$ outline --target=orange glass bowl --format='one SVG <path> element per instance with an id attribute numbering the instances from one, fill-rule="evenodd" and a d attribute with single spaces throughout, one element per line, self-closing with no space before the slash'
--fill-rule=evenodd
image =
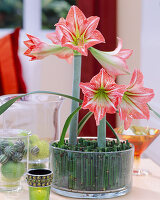
<path id="1" fill-rule="evenodd" d="M 136 128 L 136 131 L 142 131 L 146 133 L 146 135 L 137 135 L 139 134 L 133 135 L 126 135 L 121 133 L 123 133 L 123 129 L 121 128 L 116 128 L 115 130 L 121 140 L 127 140 L 134 145 L 135 149 L 134 156 L 135 165 L 136 169 L 134 169 L 133 174 L 136 175 L 146 175 L 149 173 L 146 171 L 141 169 L 137 169 L 139 168 L 140 161 L 140 157 L 141 155 L 148 147 L 158 136 L 160 132 L 160 130 L 157 129 L 144 127 L 134 126 L 134 128 Z M 153 129 L 155 134 L 153 135 L 149 135 L 148 133 L 150 129 Z"/>

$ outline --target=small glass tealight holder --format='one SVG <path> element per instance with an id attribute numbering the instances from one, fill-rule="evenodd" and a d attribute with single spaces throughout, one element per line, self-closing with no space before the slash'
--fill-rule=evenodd
<path id="1" fill-rule="evenodd" d="M 27 181 L 29 188 L 29 199 L 32 200 L 49 200 L 51 184 L 52 184 L 53 174 L 51 170 L 47 169 L 32 169 L 27 172 Z"/>

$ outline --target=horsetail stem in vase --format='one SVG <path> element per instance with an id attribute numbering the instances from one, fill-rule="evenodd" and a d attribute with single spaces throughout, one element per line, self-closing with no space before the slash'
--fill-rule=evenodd
<path id="1" fill-rule="evenodd" d="M 79 98 L 80 94 L 80 90 L 79 85 L 81 77 L 81 55 L 74 55 L 74 70 L 73 79 L 72 92 L 72 96 L 78 98 Z M 76 145 L 77 141 L 77 135 L 78 125 L 78 121 L 79 113 L 76 113 L 72 120 L 70 125 L 69 142 L 70 145 Z M 72 101 L 71 109 L 71 113 L 72 112 L 79 107 L 79 103 L 75 101 Z"/>
<path id="2" fill-rule="evenodd" d="M 106 120 L 106 123 L 107 125 L 110 129 L 116 138 L 118 143 L 120 143 L 120 140 L 117 134 L 109 122 Z"/>
<path id="3" fill-rule="evenodd" d="M 98 129 L 98 147 L 103 148 L 107 147 L 106 146 L 106 115 L 100 122 L 100 124 L 97 129 Z"/>

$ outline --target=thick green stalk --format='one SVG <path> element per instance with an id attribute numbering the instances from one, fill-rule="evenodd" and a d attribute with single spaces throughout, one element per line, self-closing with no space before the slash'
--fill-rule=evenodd
<path id="1" fill-rule="evenodd" d="M 106 116 L 100 121 L 100 125 L 98 127 L 98 147 L 103 148 L 107 147 L 106 146 Z"/>
<path id="2" fill-rule="evenodd" d="M 72 92 L 72 96 L 78 98 L 79 98 L 80 94 L 80 90 L 79 85 L 81 78 L 81 55 L 74 55 L 74 72 L 73 79 Z M 70 125 L 69 142 L 70 145 L 76 145 L 77 141 L 77 137 L 78 123 L 78 119 L 79 113 L 77 113 L 73 118 Z M 71 113 L 79 107 L 79 103 L 75 101 L 72 101 L 71 109 Z"/>

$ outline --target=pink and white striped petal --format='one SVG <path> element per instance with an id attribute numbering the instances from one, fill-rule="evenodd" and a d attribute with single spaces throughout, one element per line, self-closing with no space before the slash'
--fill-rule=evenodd
<path id="1" fill-rule="evenodd" d="M 92 47 L 89 49 L 92 54 L 104 68 L 107 72 L 110 75 L 114 78 L 118 75 L 129 74 L 129 70 L 128 66 L 126 62 L 126 58 L 127 59 L 131 56 L 132 52 L 132 50 L 128 49 L 123 49 L 122 51 L 122 41 L 119 37 L 118 39 L 118 44 L 117 48 L 113 51 L 109 52 L 100 51 Z"/>
<path id="2" fill-rule="evenodd" d="M 140 72 L 141 71 L 136 69 L 133 73 L 129 86 L 127 87 L 123 97 L 122 102 L 119 106 L 119 115 L 121 120 L 124 120 L 124 128 L 127 129 L 128 129 L 133 119 L 149 119 L 150 115 L 149 114 L 149 109 L 147 104 L 154 96 L 154 92 L 152 89 L 143 87 L 143 74 Z"/>
<path id="3" fill-rule="evenodd" d="M 96 29 L 98 25 L 100 18 L 96 16 L 92 16 L 88 18 L 85 20 L 84 26 L 82 26 L 83 29 L 81 30 L 81 34 L 84 35 L 84 36 L 87 40 L 87 38 L 91 38 L 90 37 Z"/>
<path id="4" fill-rule="evenodd" d="M 81 27 L 86 19 L 86 18 L 82 11 L 76 6 L 72 6 L 70 9 L 66 18 L 66 21 L 71 24 L 72 24 L 72 28 L 73 27 L 79 26 L 77 28 Z"/>

